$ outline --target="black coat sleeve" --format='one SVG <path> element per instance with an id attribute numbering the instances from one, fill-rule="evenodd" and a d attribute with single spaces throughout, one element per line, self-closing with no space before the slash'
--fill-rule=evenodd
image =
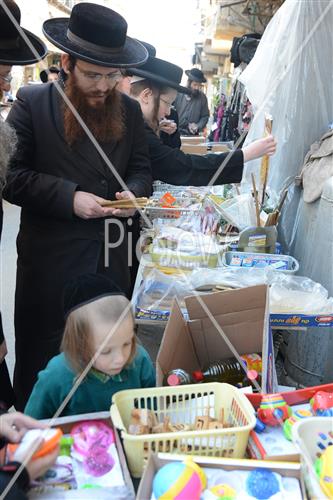
<path id="1" fill-rule="evenodd" d="M 186 154 L 178 149 L 174 149 L 168 146 L 164 145 L 160 139 L 146 123 L 145 127 L 149 148 L 150 157 L 152 166 L 153 179 L 176 185 L 184 185 L 203 186 L 207 185 L 218 168 L 222 164 L 228 153 L 202 155 Z M 232 155 L 214 184 L 240 183 L 242 177 L 244 162 L 242 150 L 236 150 Z"/>
<path id="2" fill-rule="evenodd" d="M 26 469 L 24 468 L 19 476 L 17 480 L 11 488 L 5 498 L 9 500 L 27 500 L 28 497 L 26 496 L 25 491 L 28 488 L 30 480 Z M 0 494 L 3 492 L 11 480 L 14 474 L 21 464 L 16 462 L 12 462 L 0 467 Z"/>
<path id="3" fill-rule="evenodd" d="M 24 207 L 34 211 L 40 211 L 43 215 L 65 219 L 71 219 L 73 216 L 73 201 L 74 195 L 77 185 L 71 181 L 52 175 L 36 171 L 34 167 L 34 157 L 35 143 L 30 103 L 27 97 L 27 88 L 22 87 L 19 91 L 16 100 L 8 117 L 8 121 L 16 130 L 18 141 L 17 150 L 15 155 L 11 162 L 7 177 L 6 185 L 3 194 L 4 198 L 11 203 Z"/>
<path id="4" fill-rule="evenodd" d="M 179 119 L 177 111 L 175 109 L 171 109 L 170 115 L 167 118 L 175 121 L 177 127 L 176 131 L 172 134 L 168 134 L 162 131 L 160 134 L 160 137 L 163 143 L 164 144 L 170 147 L 175 148 L 180 148 L 181 146 L 181 141 L 179 129 Z"/>
<path id="5" fill-rule="evenodd" d="M 205 127 L 208 121 L 209 117 L 209 111 L 207 97 L 203 94 L 202 93 L 201 100 L 201 107 L 200 118 L 197 124 L 198 126 L 198 131 L 201 132 Z"/>
<path id="6" fill-rule="evenodd" d="M 133 108 L 131 111 L 131 120 L 134 120 L 133 135 L 132 150 L 127 169 L 126 176 L 124 180 L 130 190 L 138 197 L 144 196 L 149 197 L 152 190 L 152 178 L 151 165 L 147 141 L 141 109 L 137 103 L 132 100 L 131 105 Z"/>

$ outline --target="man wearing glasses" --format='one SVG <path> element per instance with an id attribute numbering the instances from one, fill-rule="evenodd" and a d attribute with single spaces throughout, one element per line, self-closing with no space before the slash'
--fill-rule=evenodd
<path id="1" fill-rule="evenodd" d="M 58 82 L 23 88 L 19 92 L 8 119 L 15 128 L 18 136 L 18 151 L 9 172 L 5 194 L 7 200 L 22 207 L 20 231 L 17 239 L 18 259 L 15 313 L 16 359 L 14 387 L 18 400 L 18 408 L 22 409 L 36 380 L 37 372 L 44 368 L 50 358 L 58 353 L 63 329 L 62 291 L 67 280 L 89 272 L 109 275 L 127 294 L 130 286 L 127 241 L 127 218 L 136 211 L 103 207 L 104 200 L 150 196 L 152 180 L 150 165 L 141 112 L 138 104 L 116 90 L 122 69 L 143 64 L 148 56 L 146 49 L 137 41 L 126 36 L 127 23 L 120 15 L 108 8 L 90 3 L 78 3 L 73 9 L 69 19 L 62 18 L 46 20 L 43 26 L 44 35 L 65 53 L 61 57 L 62 68 Z M 109 229 L 109 240 L 105 241 L 105 227 Z"/>

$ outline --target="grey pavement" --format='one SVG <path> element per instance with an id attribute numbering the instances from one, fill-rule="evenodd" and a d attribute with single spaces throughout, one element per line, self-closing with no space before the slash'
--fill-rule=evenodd
<path id="1" fill-rule="evenodd" d="M 8 354 L 6 358 L 7 363 L 11 377 L 12 377 L 15 359 L 14 350 L 14 301 L 16 270 L 16 238 L 19 224 L 20 208 L 3 201 L 3 206 L 4 212 L 3 229 L 1 237 L 0 260 L 0 274 L 1 278 L 0 285 L 0 305 L 3 323 L 3 328 L 7 344 Z"/>

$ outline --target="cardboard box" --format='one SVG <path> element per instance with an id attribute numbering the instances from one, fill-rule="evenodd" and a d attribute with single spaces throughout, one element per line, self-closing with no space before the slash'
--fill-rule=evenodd
<path id="1" fill-rule="evenodd" d="M 272 335 L 269 323 L 268 301 L 268 288 L 265 284 L 236 290 L 213 293 L 205 295 L 187 297 L 185 301 L 189 316 L 189 320 L 184 319 L 177 301 L 174 302 L 168 322 L 165 330 L 156 362 L 157 378 L 157 385 L 161 386 L 165 375 L 171 370 L 181 368 L 190 373 L 200 369 L 212 362 L 233 357 L 233 353 L 220 333 L 221 328 L 228 340 L 240 355 L 258 352 L 262 353 L 263 362 L 262 387 L 262 392 L 277 392 L 277 382 L 274 361 Z"/>
<path id="2" fill-rule="evenodd" d="M 306 498 L 304 483 L 301 474 L 301 467 L 299 463 L 279 462 L 271 462 L 241 459 L 226 459 L 210 457 L 203 457 L 195 456 L 193 458 L 196 463 L 203 467 L 215 468 L 217 469 L 222 468 L 226 470 L 241 470 L 250 471 L 258 467 L 271 470 L 285 477 L 292 477 L 299 480 L 303 498 Z M 164 454 L 150 454 L 147 465 L 140 483 L 137 495 L 137 500 L 150 500 L 152 495 L 152 485 L 153 479 L 158 470 L 165 464 L 175 461 L 182 461 L 189 457 L 180 455 Z"/>
<path id="3" fill-rule="evenodd" d="M 130 474 L 128 470 L 126 460 L 118 433 L 112 423 L 109 412 L 97 412 L 95 413 L 91 413 L 58 418 L 51 420 L 40 420 L 44 423 L 50 423 L 52 427 L 60 427 L 64 434 L 69 433 L 72 427 L 79 422 L 90 420 L 102 420 L 114 430 L 115 442 L 117 450 L 124 481 L 128 489 L 126 496 L 126 500 L 135 499 L 135 492 Z M 84 489 L 63 491 L 53 494 L 41 494 L 43 495 L 29 493 L 29 498 L 33 499 L 46 498 L 68 498 L 87 499 L 91 500 L 92 496 L 92 491 L 94 491 L 93 498 L 96 500 L 110 498 L 110 488 L 99 487 L 93 490 L 89 489 Z M 125 500 L 125 496 L 120 496 L 118 499 Z"/>

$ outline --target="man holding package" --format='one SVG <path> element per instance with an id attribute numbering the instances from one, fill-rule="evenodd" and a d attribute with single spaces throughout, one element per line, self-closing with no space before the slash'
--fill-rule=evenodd
<path id="1" fill-rule="evenodd" d="M 14 384 L 19 409 L 23 408 L 39 371 L 44 368 L 48 360 L 58 353 L 63 328 L 62 291 L 68 279 L 90 272 L 109 275 L 123 291 L 128 292 L 130 283 L 128 265 L 126 219 L 136 211 L 103 207 L 105 199 L 120 199 L 149 196 L 152 182 L 150 166 L 141 112 L 137 103 L 119 93 L 115 87 L 121 76 L 120 69 L 143 64 L 148 56 L 147 50 L 138 42 L 126 36 L 127 23 L 120 15 L 108 8 L 90 3 L 81 3 L 74 6 L 70 18 L 58 18 L 47 20 L 43 26 L 44 35 L 64 52 L 59 82 L 24 88 L 20 90 L 8 120 L 15 127 L 18 138 L 18 152 L 11 166 L 4 195 L 7 200 L 22 207 L 20 230 L 17 241 L 18 256 L 15 310 L 16 360 Z M 106 231 L 111 241 L 105 241 Z"/>

